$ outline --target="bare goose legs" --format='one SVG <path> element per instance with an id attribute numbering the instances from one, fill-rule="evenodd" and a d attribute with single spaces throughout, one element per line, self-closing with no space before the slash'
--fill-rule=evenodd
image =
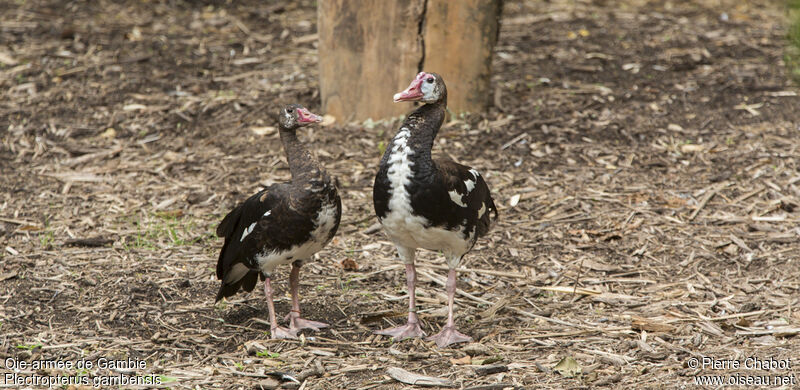
<path id="1" fill-rule="evenodd" d="M 415 286 L 416 284 L 416 272 L 414 264 L 415 256 L 415 249 L 397 245 L 398 254 L 405 264 L 407 281 L 407 288 L 409 296 L 409 310 L 407 324 L 402 326 L 376 331 L 375 334 L 390 336 L 399 341 L 407 338 L 422 337 L 426 335 L 420 327 L 419 321 L 416 312 Z"/>
<path id="2" fill-rule="evenodd" d="M 328 324 L 320 322 L 307 320 L 300 317 L 299 298 L 299 272 L 303 262 L 297 261 L 293 262 L 289 280 L 291 295 L 292 307 L 288 316 L 287 317 L 290 322 L 290 326 L 289 330 L 296 335 L 299 330 L 304 329 L 311 329 L 315 331 L 319 330 L 328 326 Z"/>
<path id="3" fill-rule="evenodd" d="M 452 267 L 449 271 L 446 287 L 448 298 L 448 318 L 446 326 L 437 334 L 426 339 L 436 341 L 437 345 L 441 348 L 445 347 L 451 344 L 462 342 L 468 342 L 472 341 L 472 338 L 463 334 L 456 330 L 454 322 L 454 297 L 456 289 L 456 272 Z"/>
<path id="4" fill-rule="evenodd" d="M 415 288 L 416 280 L 416 271 L 413 263 L 404 265 L 406 266 L 407 285 L 409 297 L 409 311 L 407 324 L 402 326 L 376 331 L 375 334 L 390 336 L 399 341 L 407 338 L 422 337 L 426 334 L 421 330 L 416 312 Z"/>
<path id="5" fill-rule="evenodd" d="M 267 277 L 264 285 L 264 289 L 267 299 L 271 332 L 271 338 L 276 339 L 296 339 L 296 333 L 287 328 L 278 326 L 275 314 L 275 311 L 273 299 L 273 290 L 271 284 L 271 279 Z"/>

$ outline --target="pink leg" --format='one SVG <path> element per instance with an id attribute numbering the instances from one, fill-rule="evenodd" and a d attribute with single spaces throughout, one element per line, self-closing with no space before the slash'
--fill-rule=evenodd
<path id="1" fill-rule="evenodd" d="M 264 286 L 264 290 L 267 297 L 270 324 L 271 328 L 271 338 L 276 339 L 297 339 L 296 333 L 286 328 L 278 326 L 276 318 L 273 297 L 273 291 L 270 278 L 267 276 Z"/>
<path id="2" fill-rule="evenodd" d="M 287 317 L 290 322 L 290 330 L 295 334 L 302 329 L 311 329 L 316 331 L 328 326 L 328 324 L 304 319 L 300 317 L 299 298 L 299 276 L 300 266 L 297 262 L 293 263 L 289 281 L 292 303 L 291 311 Z"/>
<path id="3" fill-rule="evenodd" d="M 416 312 L 415 288 L 416 280 L 416 271 L 413 263 L 406 265 L 407 284 L 409 296 L 409 311 L 407 324 L 402 326 L 376 331 L 375 334 L 390 336 L 399 341 L 407 338 L 420 337 L 425 336 L 425 333 L 421 330 Z"/>
<path id="4" fill-rule="evenodd" d="M 446 287 L 448 298 L 448 318 L 446 326 L 437 334 L 428 338 L 428 340 L 434 340 L 441 349 L 451 344 L 462 342 L 468 342 L 472 341 L 472 338 L 461 333 L 456 330 L 454 322 L 454 299 L 456 288 L 456 273 L 455 269 L 450 269 L 448 275 Z"/>

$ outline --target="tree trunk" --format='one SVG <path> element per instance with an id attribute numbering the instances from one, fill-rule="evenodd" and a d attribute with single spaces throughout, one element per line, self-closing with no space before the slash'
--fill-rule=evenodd
<path id="1" fill-rule="evenodd" d="M 392 103 L 392 95 L 406 86 L 414 76 L 423 53 L 419 33 L 419 24 L 424 7 L 424 0 L 363 0 L 359 1 L 343 0 L 319 0 L 318 5 L 318 14 L 320 81 L 322 111 L 345 121 L 386 118 L 403 114 L 409 107 Z"/>
<path id="2" fill-rule="evenodd" d="M 439 73 L 445 81 L 448 91 L 448 108 L 453 112 L 481 112 L 488 108 L 492 98 L 490 79 L 492 51 L 497 39 L 501 6 L 501 0 L 427 0 L 424 28 L 424 52 L 423 70 Z"/>
<path id="3" fill-rule="evenodd" d="M 490 82 L 491 54 L 497 35 L 501 4 L 501 0 L 395 0 L 391 1 L 371 0 L 352 1 L 342 0 L 320 0 L 318 4 L 320 87 L 322 102 L 322 111 L 344 121 L 378 119 L 405 114 L 410 110 L 409 104 L 393 104 L 391 95 L 406 88 L 417 73 L 423 70 L 441 74 L 447 83 L 449 109 L 455 112 L 485 110 L 491 101 Z"/>

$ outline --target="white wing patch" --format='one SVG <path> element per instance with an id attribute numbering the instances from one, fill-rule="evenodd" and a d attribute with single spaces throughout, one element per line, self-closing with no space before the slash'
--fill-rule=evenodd
<path id="1" fill-rule="evenodd" d="M 475 187 L 476 181 L 469 179 L 464 182 L 466 187 L 467 193 L 468 195 Z"/>
<path id="2" fill-rule="evenodd" d="M 247 227 L 243 232 L 240 242 L 242 242 L 253 230 L 257 223 L 258 222 L 254 222 Z M 271 214 L 271 210 L 267 210 L 263 215 L 262 218 L 269 216 Z"/>
<path id="3" fill-rule="evenodd" d="M 254 222 L 251 224 L 244 230 L 241 238 L 240 241 L 241 242 L 252 232 L 257 223 L 258 222 Z"/>
<path id="4" fill-rule="evenodd" d="M 467 204 L 462 201 L 463 197 L 468 195 L 475 187 L 479 173 L 474 169 L 468 170 L 473 177 L 464 181 L 466 189 L 466 193 L 462 195 L 463 194 L 458 193 L 457 189 L 448 192 L 449 195 L 452 201 L 461 207 L 467 207 Z"/>
<path id="5" fill-rule="evenodd" d="M 478 171 L 473 168 L 472 168 L 468 171 L 473 175 L 473 179 L 471 179 L 465 180 L 465 184 L 467 189 L 467 194 L 472 191 L 475 187 L 477 180 L 480 175 Z"/>
<path id="6" fill-rule="evenodd" d="M 487 210 L 485 203 L 481 203 L 481 208 L 479 209 L 477 214 L 479 219 L 482 219 L 485 214 Z"/>
<path id="7" fill-rule="evenodd" d="M 455 203 L 461 207 L 467 207 L 467 203 L 466 205 L 462 200 L 462 195 L 457 192 L 458 191 L 454 189 L 454 190 L 448 192 L 449 195 L 451 200 Z M 469 186 L 468 189 L 469 191 Z"/>

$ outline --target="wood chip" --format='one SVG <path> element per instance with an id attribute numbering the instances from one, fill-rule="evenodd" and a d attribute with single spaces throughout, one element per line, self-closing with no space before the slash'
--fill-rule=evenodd
<path id="1" fill-rule="evenodd" d="M 16 276 L 17 278 L 17 273 L 12 271 L 13 272 L 8 272 L 0 274 L 0 281 L 3 281 L 15 278 Z"/>
<path id="2" fill-rule="evenodd" d="M 113 244 L 114 240 L 110 238 L 96 237 L 92 237 L 90 238 L 79 238 L 69 239 L 64 241 L 64 245 L 69 246 L 97 247 L 100 247 L 108 245 Z"/>
<path id="3" fill-rule="evenodd" d="M 794 336 L 800 334 L 800 327 L 778 327 L 780 328 L 766 329 L 762 330 L 740 331 L 735 332 L 736 336 L 758 336 L 771 335 L 781 337 Z"/>
<path id="4" fill-rule="evenodd" d="M 488 365 L 477 367 L 474 370 L 476 374 L 480 376 L 484 376 L 502 372 L 505 372 L 509 370 L 507 365 L 501 364 L 495 364 L 491 365 Z"/>
<path id="5" fill-rule="evenodd" d="M 675 327 L 669 324 L 660 321 L 639 317 L 632 317 L 631 328 L 640 331 L 669 333 L 674 331 Z"/>

